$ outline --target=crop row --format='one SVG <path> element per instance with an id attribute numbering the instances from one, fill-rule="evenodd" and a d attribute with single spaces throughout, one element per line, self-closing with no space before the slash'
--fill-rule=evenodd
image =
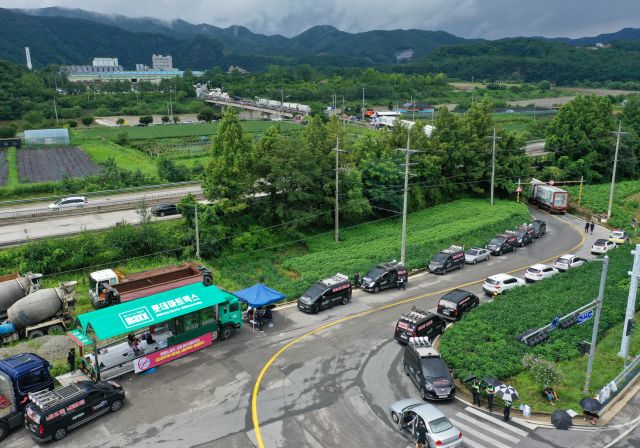
<path id="1" fill-rule="evenodd" d="M 597 294 L 602 263 L 588 263 L 583 266 L 525 288 L 518 288 L 491 302 L 482 305 L 446 331 L 441 340 L 440 351 L 459 379 L 471 375 L 496 377 L 505 379 L 523 371 L 522 358 L 527 353 L 553 361 L 567 360 L 579 355 L 577 344 L 584 340 L 590 341 L 593 319 L 581 325 L 575 325 L 565 330 L 554 331 L 546 341 L 533 347 L 528 347 L 516 338 L 526 331 L 547 325 L 557 316 L 565 315 L 594 300 Z M 621 247 L 610 253 L 610 262 L 599 330 L 599 337 L 623 319 L 629 285 L 627 272 L 631 266 L 632 258 L 628 249 Z"/>
<path id="2" fill-rule="evenodd" d="M 84 151 L 76 147 L 63 147 L 61 148 L 39 149 L 22 149 L 18 151 L 17 163 L 20 179 L 32 182 L 40 182 L 57 181 L 62 180 L 65 176 L 72 177 L 80 177 L 96 173 L 100 168 L 91 161 Z"/>

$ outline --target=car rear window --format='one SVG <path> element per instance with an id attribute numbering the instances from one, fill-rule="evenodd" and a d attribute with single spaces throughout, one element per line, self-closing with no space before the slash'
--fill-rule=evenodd
<path id="1" fill-rule="evenodd" d="M 453 302 L 447 300 L 441 299 L 439 303 L 439 305 L 443 306 L 443 307 L 451 309 L 455 309 L 457 308 L 457 304 Z"/>
<path id="2" fill-rule="evenodd" d="M 556 262 L 563 263 L 568 263 L 570 262 L 570 258 L 566 257 L 559 257 L 556 261 Z"/>
<path id="3" fill-rule="evenodd" d="M 529 267 L 528 272 L 535 273 L 539 273 L 542 271 L 539 269 L 534 268 L 530 268 Z"/>
<path id="4" fill-rule="evenodd" d="M 612 238 L 619 238 L 624 236 L 623 232 L 612 232 L 611 235 Z"/>
<path id="5" fill-rule="evenodd" d="M 479 254 L 479 251 L 475 250 L 469 250 L 467 253 L 470 255 L 474 256 Z"/>
<path id="6" fill-rule="evenodd" d="M 453 426 L 449 420 L 444 416 L 429 422 L 429 426 L 433 433 L 440 433 L 448 430 L 452 428 Z"/>
<path id="7" fill-rule="evenodd" d="M 497 285 L 501 283 L 497 280 L 490 278 L 488 278 L 484 281 L 487 283 L 493 285 Z"/>

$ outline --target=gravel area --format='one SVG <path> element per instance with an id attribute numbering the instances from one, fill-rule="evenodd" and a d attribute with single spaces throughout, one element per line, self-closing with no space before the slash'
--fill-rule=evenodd
<path id="1" fill-rule="evenodd" d="M 66 355 L 70 348 L 77 347 L 69 337 L 65 335 L 52 336 L 45 336 L 33 340 L 21 342 L 15 345 L 0 348 L 0 360 L 20 353 L 29 352 L 35 353 L 46 359 L 51 363 L 56 360 L 66 360 Z"/>

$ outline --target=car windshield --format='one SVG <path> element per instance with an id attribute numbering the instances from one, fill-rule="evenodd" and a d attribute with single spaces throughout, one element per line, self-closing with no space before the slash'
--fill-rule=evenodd
<path id="1" fill-rule="evenodd" d="M 624 236 L 624 233 L 620 231 L 615 231 L 611 233 L 611 237 L 614 238 L 620 238 Z"/>
<path id="2" fill-rule="evenodd" d="M 304 296 L 306 296 L 312 299 L 315 299 L 319 297 L 324 293 L 325 289 L 326 288 L 321 285 L 317 284 L 315 284 L 309 288 L 305 291 Z"/>
<path id="3" fill-rule="evenodd" d="M 439 378 L 444 377 L 448 378 L 450 375 L 450 373 L 447 366 L 441 358 L 437 357 L 433 357 L 429 358 L 425 358 L 421 359 L 421 363 L 423 371 L 425 378 Z"/>
<path id="4" fill-rule="evenodd" d="M 529 268 L 528 271 L 528 272 L 533 273 L 537 273 L 541 272 L 540 269 L 533 268 Z"/>
<path id="5" fill-rule="evenodd" d="M 440 253 L 439 253 L 432 257 L 432 261 L 437 262 L 444 262 L 448 257 L 448 255 Z"/>
<path id="6" fill-rule="evenodd" d="M 467 253 L 468 255 L 475 256 L 479 254 L 479 251 L 477 250 L 469 250 Z"/>
<path id="7" fill-rule="evenodd" d="M 484 281 L 487 283 L 493 285 L 497 285 L 501 283 L 499 281 L 492 278 L 488 278 Z"/>
<path id="8" fill-rule="evenodd" d="M 505 241 L 505 238 L 503 237 L 495 237 L 497 238 L 493 238 L 489 243 L 490 244 L 500 245 L 501 244 Z"/>
<path id="9" fill-rule="evenodd" d="M 600 246 L 605 245 L 606 241 L 604 240 L 598 240 L 593 244 L 596 245 Z"/>
<path id="10" fill-rule="evenodd" d="M 372 279 L 376 279 L 382 275 L 385 271 L 384 269 L 379 268 L 375 268 L 373 269 L 367 273 L 365 277 Z"/>
<path id="11" fill-rule="evenodd" d="M 448 430 L 452 428 L 453 426 L 447 418 L 444 416 L 429 422 L 429 426 L 431 429 L 432 433 L 440 433 Z"/>
<path id="12" fill-rule="evenodd" d="M 518 235 L 516 236 L 521 236 L 525 234 L 526 231 L 522 229 L 518 229 L 514 231 L 514 234 Z"/>

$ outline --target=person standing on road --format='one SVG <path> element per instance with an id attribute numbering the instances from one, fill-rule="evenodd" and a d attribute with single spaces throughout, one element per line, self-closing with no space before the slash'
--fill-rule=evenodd
<path id="1" fill-rule="evenodd" d="M 72 373 L 76 372 L 75 371 L 76 359 L 75 348 L 71 348 L 68 353 L 67 358 L 67 362 L 69 367 L 69 371 Z"/>
<path id="2" fill-rule="evenodd" d="M 587 221 L 586 223 L 585 221 L 585 226 L 584 230 L 588 235 L 590 227 L 590 223 Z"/>
<path id="3" fill-rule="evenodd" d="M 359 288 L 361 283 L 361 276 L 359 272 L 356 272 L 353 277 L 354 283 L 355 288 Z"/>
<path id="4" fill-rule="evenodd" d="M 488 407 L 489 412 L 492 413 L 493 399 L 494 399 L 495 389 L 493 385 L 489 384 L 486 388 L 487 397 Z"/>
<path id="5" fill-rule="evenodd" d="M 424 422 L 421 418 L 418 417 L 414 435 L 416 440 L 416 448 L 424 448 L 427 441 L 427 433 L 426 426 Z"/>
<path id="6" fill-rule="evenodd" d="M 473 403 L 479 407 L 481 406 L 480 399 L 480 384 L 478 380 L 474 380 L 472 387 Z"/>
<path id="7" fill-rule="evenodd" d="M 397 287 L 399 291 L 401 289 L 406 291 L 406 287 L 405 282 L 403 277 L 399 277 L 397 280 Z"/>
<path id="8" fill-rule="evenodd" d="M 590 224 L 590 234 L 591 232 L 592 236 L 594 231 L 595 225 L 592 221 Z"/>
<path id="9" fill-rule="evenodd" d="M 512 402 L 510 401 L 505 401 L 503 416 L 504 414 L 504 421 L 509 421 L 510 419 L 510 411 L 512 406 Z"/>

